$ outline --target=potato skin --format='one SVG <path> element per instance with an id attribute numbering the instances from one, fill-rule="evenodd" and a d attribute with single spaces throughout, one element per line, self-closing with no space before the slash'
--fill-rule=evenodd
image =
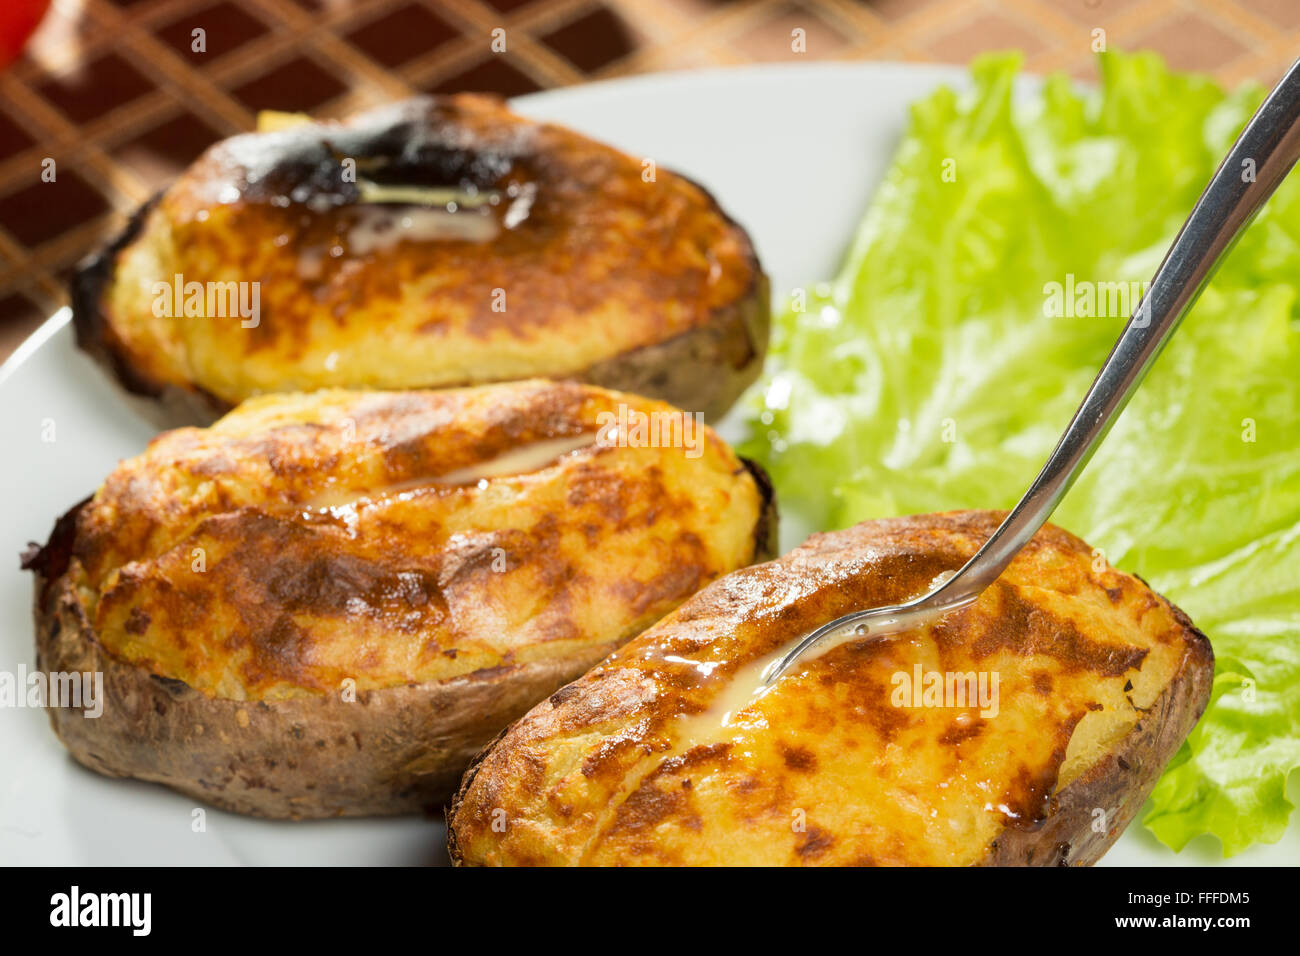
<path id="1" fill-rule="evenodd" d="M 346 120 L 238 136 L 215 145 L 173 184 L 140 209 L 117 240 L 83 264 L 71 285 L 77 343 L 107 368 L 151 419 L 165 425 L 206 424 L 251 394 L 332 387 L 389 389 L 453 387 L 542 376 L 587 382 L 662 399 L 713 420 L 757 377 L 766 351 L 769 323 L 768 285 L 749 238 L 701 186 L 663 169 L 645 183 L 641 161 L 562 128 L 523 119 L 490 96 L 412 98 Z M 339 173 L 347 158 L 381 183 L 498 192 L 498 234 L 489 239 L 439 238 L 408 231 L 401 241 L 374 238 L 422 208 L 367 199 Z M 177 274 L 186 282 L 258 282 L 261 322 L 244 329 L 237 317 L 154 315 L 154 282 L 172 283 Z M 522 201 L 526 215 L 506 227 L 507 210 Z"/>
<path id="2" fill-rule="evenodd" d="M 1144 712 L 1134 729 L 1115 747 L 1052 797 L 1048 817 L 1039 829 L 1009 828 L 989 846 L 979 866 L 1090 866 L 1098 862 L 1135 819 L 1168 764 L 1200 718 L 1210 700 L 1214 671 L 1214 655 L 1208 639 L 1181 609 L 1157 595 L 1190 638 L 1188 650 L 1170 684 Z M 1107 811 L 1104 828 L 1096 829 L 1098 807 Z"/>
<path id="3" fill-rule="evenodd" d="M 275 819 L 394 814 L 434 808 L 450 795 L 467 762 L 500 728 L 690 595 L 696 574 L 707 580 L 737 564 L 770 556 L 775 540 L 774 507 L 765 475 L 740 461 L 710 432 L 705 456 L 673 463 L 670 451 L 587 447 L 529 474 L 487 478 L 481 485 L 421 485 L 421 481 L 581 424 L 594 412 L 622 400 L 649 409 L 667 406 L 586 386 L 535 381 L 455 392 L 343 393 L 272 397 L 249 404 L 208 433 L 191 429 L 159 437 L 144 456 L 123 463 L 98 493 L 60 519 L 47 543 L 24 560 L 36 576 L 35 609 L 38 666 L 45 672 L 103 672 L 106 709 L 97 719 L 72 709 L 50 708 L 52 727 L 78 761 L 102 773 L 157 782 L 224 809 Z M 511 566 L 504 574 L 478 574 L 471 554 L 438 537 L 440 522 L 504 514 L 513 520 Z M 685 500 L 640 501 L 645 488 L 619 476 L 681 466 L 680 478 L 732 497 L 714 531 Z M 576 564 L 554 517 L 532 509 L 547 488 L 568 494 L 592 560 Z M 330 521 L 319 527 L 300 514 L 321 489 L 357 501 L 350 532 Z M 675 569 L 648 592 L 616 577 L 627 554 L 651 569 L 662 559 Z M 680 537 L 648 538 L 630 521 L 641 506 L 659 508 Z M 187 580 L 170 558 L 186 562 L 196 541 L 206 541 L 208 567 Z M 625 517 L 598 528 L 578 493 Z M 397 594 L 423 568 L 431 574 L 419 601 Z M 520 537 L 534 517 L 548 530 L 534 553 Z M 506 595 L 500 617 L 481 617 L 490 595 Z M 501 635 L 475 632 L 495 619 L 519 631 Z M 250 606 L 271 616 L 251 619 L 255 633 L 237 631 Z M 607 596 L 601 616 L 589 616 L 587 594 Z M 355 701 L 339 691 L 341 674 L 353 678 Z M 389 485 L 410 501 L 385 504 Z M 516 612 L 521 594 L 543 604 Z M 295 550 L 302 526 L 312 531 L 303 549 Z M 488 526 L 475 552 L 493 547 Z"/>
<path id="4" fill-rule="evenodd" d="M 1209 643 L 1182 613 L 1129 574 L 1093 568 L 1090 547 L 1057 527 L 1044 528 L 981 601 L 922 631 L 885 641 L 842 645 L 784 679 L 760 701 L 736 709 L 734 729 L 718 737 L 697 736 L 700 718 L 713 714 L 730 676 L 848 609 L 897 602 L 924 590 L 934 575 L 966 560 L 998 525 L 1000 512 L 959 512 L 871 522 L 840 532 L 817 535 L 781 560 L 743 569 L 714 582 L 668 617 L 525 715 L 474 760 L 449 811 L 449 852 L 462 865 L 1087 865 L 1096 861 L 1129 823 L 1208 702 L 1214 662 Z M 919 665 L 948 672 L 997 671 L 1002 678 L 999 713 L 983 718 L 975 708 L 900 708 L 890 704 L 890 676 Z M 493 811 L 505 811 L 505 832 L 492 830 Z M 1099 807 L 1107 825 L 1093 832 Z"/>
<path id="5" fill-rule="evenodd" d="M 444 681 L 357 692 L 355 703 L 330 694 L 265 702 L 210 698 L 182 682 L 123 661 L 105 651 L 69 580 L 55 581 L 46 600 L 36 602 L 37 665 L 44 672 L 103 673 L 107 710 L 94 720 L 73 709 L 50 708 L 52 727 L 76 760 L 99 773 L 164 784 L 194 799 L 234 812 L 267 818 L 300 819 L 336 816 L 396 815 L 434 809 L 453 791 L 464 767 L 497 727 L 618 646 L 614 643 L 596 646 L 572 658 L 495 668 Z"/>

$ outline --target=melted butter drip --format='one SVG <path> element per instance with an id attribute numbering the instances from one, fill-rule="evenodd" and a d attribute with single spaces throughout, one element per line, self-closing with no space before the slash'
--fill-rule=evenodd
<path id="1" fill-rule="evenodd" d="M 766 671 L 781 656 L 779 651 L 745 664 L 730 675 L 713 679 L 712 670 L 718 666 L 664 655 L 666 661 L 690 664 L 712 679 L 725 681 L 706 710 L 681 717 L 675 722 L 673 756 L 720 743 L 734 743 L 738 735 L 747 729 L 761 729 L 767 726 L 765 719 L 752 708 L 778 685 L 765 685 L 764 678 Z"/>
<path id="2" fill-rule="evenodd" d="M 307 515 L 334 517 L 350 528 L 355 525 L 358 508 L 371 503 L 390 500 L 409 500 L 415 493 L 429 488 L 485 484 L 489 479 L 537 472 L 556 463 L 566 455 L 595 443 L 596 433 L 584 433 L 580 435 L 537 441 L 513 449 L 474 465 L 433 476 L 427 476 L 386 484 L 359 494 L 355 489 L 326 490 L 307 501 Z"/>
<path id="3" fill-rule="evenodd" d="M 314 281 L 322 278 L 327 260 L 339 260 L 347 256 L 363 257 L 376 253 L 387 253 L 403 242 L 424 243 L 440 241 L 486 243 L 493 241 L 500 233 L 501 227 L 490 206 L 456 210 L 418 206 L 386 207 L 382 205 L 366 206 L 356 206 L 352 224 L 341 233 L 339 243 L 332 245 L 317 245 L 299 249 L 296 261 L 296 273 L 301 280 Z M 288 244 L 287 234 L 282 244 L 278 239 L 276 245 Z"/>
<path id="4" fill-rule="evenodd" d="M 257 113 L 256 120 L 256 130 L 260 133 L 276 132 L 305 125 L 310 125 L 314 122 L 309 115 L 301 112 L 288 112 L 272 110 L 262 110 Z"/>
<path id="5" fill-rule="evenodd" d="M 348 251 L 356 255 L 387 251 L 404 241 L 416 242 L 449 241 L 489 242 L 497 237 L 501 228 L 489 208 L 459 210 L 413 206 L 403 208 L 401 212 L 386 209 L 358 207 L 356 221 L 347 232 L 345 239 Z"/>
<path id="6" fill-rule="evenodd" d="M 494 190 L 482 191 L 473 188 L 433 187 L 414 185 L 401 185 L 381 184 L 362 179 L 357 182 L 360 202 L 384 204 L 422 205 L 432 207 L 443 207 L 453 213 L 460 209 L 467 209 L 495 205 L 500 201 L 500 193 Z"/>
<path id="7" fill-rule="evenodd" d="M 746 664 L 727 676 L 714 677 L 713 673 L 720 665 L 716 662 L 702 662 L 662 654 L 657 659 L 694 667 L 707 679 L 724 681 L 709 707 L 700 713 L 681 717 L 676 722 L 673 756 L 682 754 L 698 747 L 734 741 L 745 728 L 762 729 L 767 722 L 753 711 L 754 706 L 780 686 L 782 680 L 799 674 L 810 663 L 836 647 L 854 641 L 883 638 L 927 629 L 953 611 L 928 610 L 911 612 L 873 622 L 868 630 L 861 625 L 848 624 L 829 634 L 806 652 L 779 678 L 768 683 L 771 673 L 785 656 L 808 635 L 803 635 L 770 653 Z M 945 571 L 933 579 L 927 587 L 914 595 L 913 599 L 933 591 L 951 579 L 955 572 Z"/>
<path id="8" fill-rule="evenodd" d="M 580 435 L 544 440 L 513 449 L 486 461 L 438 476 L 433 480 L 442 484 L 470 484 L 492 478 L 538 471 L 570 453 L 594 444 L 596 440 L 596 433 L 585 433 Z"/>
<path id="9" fill-rule="evenodd" d="M 723 682 L 706 710 L 679 717 L 673 722 L 671 751 L 660 760 L 658 765 L 702 747 L 729 744 L 743 752 L 746 735 L 759 735 L 771 729 L 758 705 L 787 679 L 804 673 L 808 664 L 835 648 L 851 641 L 882 639 L 927 630 L 959 609 L 913 611 L 872 623 L 868 630 L 849 624 L 832 633 L 798 659 L 780 678 L 768 683 L 769 674 L 806 634 L 769 653 L 748 663 L 729 674 L 714 674 L 723 664 L 718 661 L 699 661 L 659 651 L 651 655 L 651 660 L 693 667 L 705 681 Z M 988 776 L 960 771 L 936 785 L 939 792 L 954 786 L 967 787 L 982 803 L 983 812 L 997 814 L 1011 827 L 1023 828 L 1035 826 L 1042 818 L 1020 812 Z M 911 601 L 937 590 L 956 574 L 946 570 L 935 577 L 928 586 L 912 596 Z M 973 719 L 966 711 L 954 717 L 959 726 Z M 931 808 L 931 817 L 938 816 L 939 808 Z"/>

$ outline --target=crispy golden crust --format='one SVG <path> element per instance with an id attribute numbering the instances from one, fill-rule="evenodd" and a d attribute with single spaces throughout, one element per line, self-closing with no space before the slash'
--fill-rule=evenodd
<path id="1" fill-rule="evenodd" d="M 73 509 L 27 566 L 36 572 L 37 655 L 46 671 L 103 671 L 107 711 L 95 720 L 73 710 L 51 709 L 55 730 L 78 759 L 101 772 L 158 781 L 231 810 L 270 816 L 402 813 L 444 800 L 471 755 L 504 725 L 722 573 L 771 553 L 774 513 L 766 480 L 706 429 L 697 450 L 593 445 L 601 414 L 623 404 L 647 412 L 673 413 L 666 405 L 585 386 L 533 381 L 451 392 L 289 394 L 250 401 L 209 430 L 187 429 L 163 435 L 140 457 L 121 463 L 93 498 Z M 538 450 L 530 462 L 508 457 Z"/>
<path id="2" fill-rule="evenodd" d="M 879 641 L 843 644 L 789 674 L 759 700 L 720 696 L 777 649 L 848 610 L 897 602 L 923 592 L 937 574 L 961 565 L 991 533 L 1002 515 L 992 512 L 960 512 L 871 522 L 840 532 L 816 536 L 781 560 L 735 572 L 707 587 L 660 623 L 533 709 L 475 760 L 449 812 L 449 845 L 455 862 L 470 864 L 1075 864 L 1095 862 L 1127 824 L 1208 702 L 1214 660 L 1208 642 L 1181 613 L 1135 578 L 1108 567 L 1095 571 L 1089 546 L 1061 529 L 1045 527 L 978 603 L 922 630 Z M 998 676 L 997 696 L 978 704 L 912 697 L 900 674 L 912 678 L 925 674 Z M 720 710 L 732 709 L 733 720 L 724 728 Z"/>
<path id="3" fill-rule="evenodd" d="M 768 340 L 768 287 L 748 237 L 700 186 L 663 169 L 647 182 L 643 162 L 561 128 L 522 119 L 494 98 L 465 95 L 405 101 L 334 124 L 309 124 L 219 142 L 140 213 L 116 242 L 81 269 L 72 292 L 78 343 L 101 360 L 130 391 L 161 401 L 172 420 L 207 420 L 252 394 L 323 387 L 410 388 L 455 386 L 542 376 L 581 380 L 661 398 L 711 418 L 721 414 L 758 373 Z M 171 316 L 177 299 L 157 292 L 180 275 L 185 283 L 258 282 L 258 324 L 248 329 L 237 315 L 218 315 L 225 293 L 200 315 Z M 361 187 L 367 183 L 449 189 L 497 197 L 497 204 L 461 209 L 448 220 L 444 208 L 376 200 Z M 344 162 L 355 161 L 355 183 L 344 174 Z"/>

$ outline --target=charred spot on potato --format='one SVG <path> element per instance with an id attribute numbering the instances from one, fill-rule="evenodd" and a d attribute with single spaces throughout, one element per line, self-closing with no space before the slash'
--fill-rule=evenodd
<path id="1" fill-rule="evenodd" d="M 786 767 L 798 772 L 809 773 L 815 771 L 817 764 L 816 757 L 812 751 L 805 747 L 780 743 L 779 748 Z"/>
<path id="2" fill-rule="evenodd" d="M 976 657 L 987 657 L 1007 646 L 1009 642 L 1024 642 L 1027 635 L 1030 646 L 1034 651 L 1052 656 L 1068 669 L 1090 671 L 1109 677 L 1115 677 L 1140 666 L 1149 651 L 1145 648 L 1101 643 L 1083 634 L 1075 624 L 1029 602 L 1013 587 L 998 581 L 990 588 L 997 593 L 999 602 L 997 616 L 975 645 Z"/>
<path id="3" fill-rule="evenodd" d="M 139 608 L 132 608 L 124 626 L 127 633 L 138 635 L 142 635 L 147 631 L 151 619 L 148 613 Z"/>
<path id="4" fill-rule="evenodd" d="M 51 582 L 66 573 L 77 543 L 77 525 L 81 511 L 91 499 L 87 498 L 79 502 L 58 518 L 45 545 L 28 548 L 22 555 L 21 568 L 35 573 L 40 580 Z M 37 598 L 42 602 L 48 599 L 48 590 L 43 588 Z"/>
<path id="5" fill-rule="evenodd" d="M 557 707 L 565 702 L 577 692 L 571 685 L 567 685 L 558 690 L 547 699 L 553 707 Z"/>
<path id="6" fill-rule="evenodd" d="M 951 746 L 955 746 L 980 735 L 985 727 L 985 722 L 979 719 L 962 721 L 954 721 L 942 735 L 938 738 L 940 743 Z"/>
<path id="7" fill-rule="evenodd" d="M 184 681 L 174 678 L 158 674 L 151 674 L 150 679 L 165 688 L 174 695 L 177 695 L 190 692 L 191 688 Z"/>
<path id="8" fill-rule="evenodd" d="M 243 135 L 227 140 L 216 149 L 216 160 L 227 166 L 241 201 L 267 203 L 312 203 L 314 208 L 366 201 L 366 184 L 487 191 L 502 181 L 528 153 L 532 144 L 527 137 L 487 142 L 480 148 L 456 146 L 457 131 L 451 115 L 428 112 L 428 100 L 413 100 L 370 111 L 348 125 L 325 128 L 308 123 L 269 133 Z M 346 159 L 352 161 L 356 176 L 342 176 Z"/>
<path id="9" fill-rule="evenodd" d="M 647 779 L 618 806 L 611 829 L 615 832 L 647 830 L 683 809 L 686 805 L 684 796 L 678 792 L 661 790 L 655 780 Z"/>
<path id="10" fill-rule="evenodd" d="M 829 849 L 835 842 L 833 835 L 810 823 L 805 832 L 800 834 L 796 845 L 796 852 L 801 859 L 808 860 L 815 859 Z"/>

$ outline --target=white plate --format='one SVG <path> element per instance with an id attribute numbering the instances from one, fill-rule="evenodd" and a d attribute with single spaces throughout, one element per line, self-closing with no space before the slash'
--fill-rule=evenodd
<path id="1" fill-rule="evenodd" d="M 943 82 L 964 84 L 964 73 L 951 68 L 894 64 L 844 64 L 712 71 L 643 77 L 539 94 L 515 101 L 525 114 L 561 122 L 657 164 L 684 172 L 708 187 L 753 236 L 778 298 L 794 285 L 830 278 L 905 125 L 907 104 Z M 71 762 L 38 709 L 0 709 L 0 862 L 43 864 L 410 864 L 443 860 L 441 824 L 417 819 L 269 823 L 208 809 L 205 832 L 192 832 L 193 801 L 158 786 L 103 778 Z M 29 575 L 18 570 L 16 554 L 29 541 L 45 541 L 55 518 L 94 489 L 119 459 L 139 452 L 154 432 L 119 400 L 100 371 L 74 349 L 66 311 L 49 320 L 0 370 L 0 446 L 8 457 L 0 474 L 0 546 L 12 555 L 0 565 L 0 671 L 34 666 Z M 1107 858 L 1108 863 L 1195 864 L 1219 859 L 1216 841 L 1206 839 L 1176 856 L 1134 826 Z M 1284 843 L 1242 854 L 1231 863 L 1300 862 L 1300 827 L 1293 825 Z M 793 547 L 798 532 L 786 528 L 782 546 Z M 43 440 L 52 425 L 55 441 Z"/>

